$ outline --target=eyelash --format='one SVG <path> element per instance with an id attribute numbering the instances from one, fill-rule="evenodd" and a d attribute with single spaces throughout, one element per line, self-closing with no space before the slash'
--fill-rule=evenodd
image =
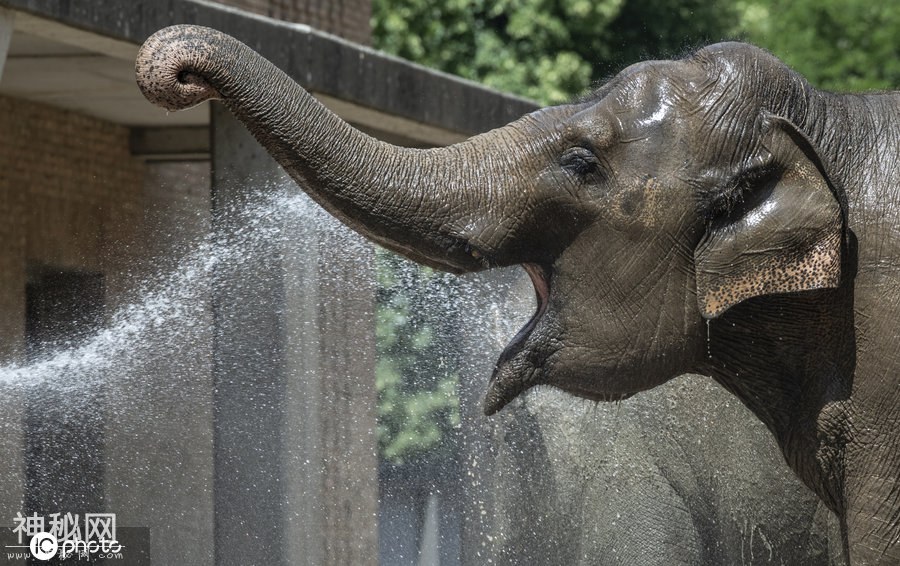
<path id="1" fill-rule="evenodd" d="M 589 149 L 579 146 L 575 146 L 565 151 L 560 158 L 560 163 L 562 167 L 571 171 L 577 175 L 583 177 L 591 173 L 597 172 L 600 168 L 600 164 L 597 158 Z"/>

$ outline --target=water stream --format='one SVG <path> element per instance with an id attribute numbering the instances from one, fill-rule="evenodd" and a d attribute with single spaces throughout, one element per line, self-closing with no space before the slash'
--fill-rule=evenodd
<path id="1" fill-rule="evenodd" d="M 7 440 L 6 451 L 24 443 L 26 497 L 21 507 L 4 509 L 6 523 L 18 512 L 117 512 L 122 525 L 151 526 L 157 539 L 176 538 L 185 525 L 200 525 L 201 533 L 208 529 L 213 510 L 210 466 L 216 455 L 211 425 L 215 416 L 213 369 L 216 282 L 268 277 L 269 269 L 302 288 L 309 274 L 302 274 L 309 237 L 318 239 L 316 255 L 341 254 L 342 258 L 371 257 L 367 244 L 291 186 L 279 184 L 251 192 L 263 195 L 223 214 L 225 229 L 186 241 L 157 264 L 133 265 L 133 287 L 122 294 L 129 298 L 106 310 L 101 325 L 82 328 L 51 347 L 37 349 L 27 361 L 0 365 L 0 395 L 22 412 L 0 417 L 0 432 Z M 468 396 L 478 400 L 496 354 L 522 321 L 507 314 L 489 295 L 506 293 L 508 285 L 499 283 L 492 289 L 480 278 L 459 278 L 439 274 L 427 276 L 427 289 L 410 306 L 428 311 L 426 316 L 398 331 L 417 333 L 421 322 L 455 321 L 455 326 L 442 329 L 428 353 L 439 368 L 457 363 L 461 347 L 477 348 L 479 367 L 448 367 L 443 377 L 465 374 L 464 384 L 477 389 Z M 415 524 L 419 513 L 415 508 L 396 517 L 397 507 L 380 517 L 385 530 L 390 520 L 393 537 L 383 549 L 390 556 L 399 556 L 399 547 L 416 539 L 404 532 L 410 528 L 428 531 L 428 540 L 435 540 L 435 523 Z M 393 261 L 394 276 L 402 281 L 418 280 L 417 267 L 405 261 Z M 302 467 L 315 466 L 295 447 L 288 447 L 282 456 Z M 267 392 L 247 387 L 248 406 L 265 407 Z M 17 483 L 8 481 L 0 487 L 0 502 L 16 501 Z M 472 339 L 465 345 L 452 333 L 466 326 Z M 202 542 L 194 556 L 210 555 L 212 540 Z M 434 496 L 421 499 L 434 517 Z M 341 276 L 319 268 L 316 278 Z M 283 273 L 285 265 L 301 267 L 296 274 Z M 429 449 L 447 449 L 445 438 Z M 291 437 L 284 440 L 299 445 L 308 440 Z M 343 281 L 330 281 L 327 285 L 340 290 Z M 282 264 L 284 253 L 294 256 Z M 209 220 L 197 217 L 198 225 Z M 438 552 L 433 545 L 426 552 Z"/>

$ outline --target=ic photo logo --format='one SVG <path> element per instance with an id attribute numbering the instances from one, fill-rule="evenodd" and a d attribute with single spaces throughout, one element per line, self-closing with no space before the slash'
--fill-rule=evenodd
<path id="1" fill-rule="evenodd" d="M 87 559 L 123 559 L 122 551 L 123 547 L 117 540 L 116 525 L 116 517 L 114 513 L 87 513 L 82 516 L 71 513 L 52 513 L 46 518 L 36 513 L 30 516 L 23 516 L 18 512 L 13 520 L 16 525 L 11 532 L 17 536 L 18 545 L 6 545 L 7 559 L 22 560 L 30 556 L 39 561 L 48 561 L 55 558 L 59 562 Z"/>
<path id="2" fill-rule="evenodd" d="M 30 542 L 29 548 L 33 557 L 42 561 L 46 561 L 55 556 L 58 549 L 58 542 L 56 538 L 53 534 L 45 532 L 41 532 L 34 535 Z"/>

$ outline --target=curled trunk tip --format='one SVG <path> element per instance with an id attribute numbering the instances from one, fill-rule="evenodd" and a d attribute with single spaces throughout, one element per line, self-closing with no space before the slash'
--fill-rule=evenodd
<path id="1" fill-rule="evenodd" d="M 157 32 L 147 39 L 140 49 L 135 65 L 136 81 L 144 96 L 152 103 L 172 111 L 182 110 L 220 96 L 216 88 L 211 85 L 206 73 L 211 62 L 220 56 L 215 48 L 224 36 L 212 29 L 198 26 L 179 25 L 165 28 Z"/>

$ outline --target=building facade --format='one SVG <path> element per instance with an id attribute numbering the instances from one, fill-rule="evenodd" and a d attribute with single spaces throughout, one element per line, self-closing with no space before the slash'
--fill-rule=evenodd
<path id="1" fill-rule="evenodd" d="M 318 1 L 143 2 L 96 0 L 68 3 L 1 0 L 0 9 L 0 226 L 0 352 L 2 359 L 0 430 L 0 520 L 60 513 L 115 513 L 119 529 L 131 529 L 132 552 L 147 552 L 157 564 L 370 564 L 378 561 L 377 520 L 378 483 L 374 436 L 374 341 L 372 249 L 319 215 L 314 223 L 286 217 L 273 231 L 304 234 L 302 246 L 293 241 L 254 251 L 259 262 L 201 272 L 217 254 L 234 258 L 209 242 L 236 228 L 227 217 L 253 193 L 284 182 L 284 175 L 228 112 L 209 104 L 172 116 L 144 101 L 133 82 L 133 63 L 139 44 L 155 30 L 177 22 L 210 25 L 238 37 L 282 67 L 355 126 L 390 141 L 419 146 L 447 144 L 514 118 L 530 105 L 369 51 L 369 5 L 366 0 Z M 395 91 L 369 88 L 373 75 L 392 80 Z M 328 251 L 338 246 L 355 248 L 353 257 L 336 258 Z M 350 43 L 294 23 L 302 23 L 357 43 Z"/>

